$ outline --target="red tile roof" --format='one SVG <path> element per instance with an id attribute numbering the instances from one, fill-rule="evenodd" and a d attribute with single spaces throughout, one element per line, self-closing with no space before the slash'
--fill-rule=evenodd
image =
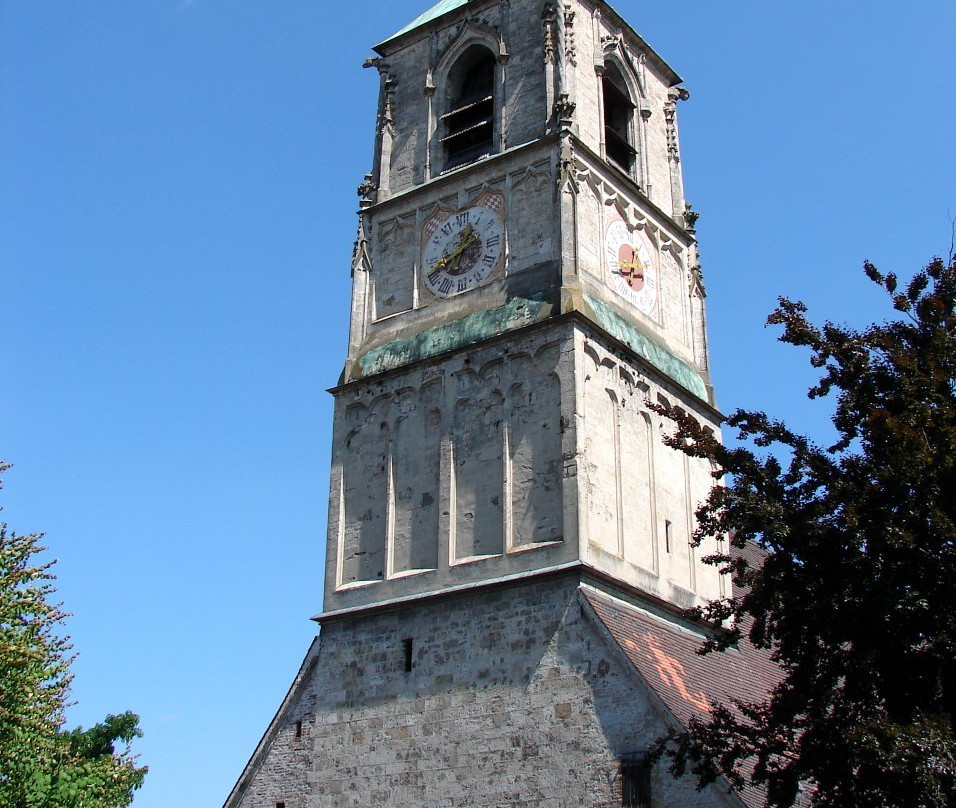
<path id="1" fill-rule="evenodd" d="M 706 637 L 699 628 L 678 619 L 669 620 L 588 588 L 582 588 L 581 593 L 612 639 L 681 725 L 687 727 L 692 717 L 705 717 L 711 706 L 721 702 L 730 706 L 732 698 L 755 703 L 762 701 L 781 677 L 781 670 L 771 660 L 768 653 L 757 649 L 742 639 L 738 648 L 704 655 L 697 654 Z M 763 805 L 764 793 L 749 788 L 738 795 L 751 808 Z"/>

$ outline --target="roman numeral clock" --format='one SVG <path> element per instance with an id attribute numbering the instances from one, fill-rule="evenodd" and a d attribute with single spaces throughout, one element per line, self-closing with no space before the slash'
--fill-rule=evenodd
<path id="1" fill-rule="evenodd" d="M 427 221 L 422 232 L 421 268 L 424 285 L 438 297 L 447 298 L 467 291 L 481 285 L 500 273 L 504 255 L 504 224 L 501 211 L 504 205 L 504 196 L 499 193 L 489 192 L 484 194 L 473 204 L 461 210 L 451 211 L 440 207 Z"/>

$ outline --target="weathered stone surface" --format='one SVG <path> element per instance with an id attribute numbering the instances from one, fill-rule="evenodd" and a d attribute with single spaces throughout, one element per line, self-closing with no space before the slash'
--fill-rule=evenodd
<path id="1" fill-rule="evenodd" d="M 653 655 L 656 692 L 608 636 L 578 594 L 583 583 L 605 588 L 676 632 L 696 632 L 673 614 L 722 594 L 722 580 L 699 560 L 715 547 L 691 547 L 695 507 L 712 485 L 711 467 L 663 445 L 667 424 L 649 408 L 654 402 L 676 403 L 716 434 L 719 420 L 710 391 L 703 293 L 693 231 L 686 226 L 676 115 L 680 77 L 602 0 L 447 0 L 377 48 L 381 90 L 374 166 L 361 187 L 348 353 L 340 386 L 336 388 L 324 607 L 320 645 L 311 650 L 289 695 L 227 803 L 227 808 L 341 808 L 354 806 L 591 808 L 620 805 L 621 759 L 648 748 L 673 719 L 658 696 L 661 683 L 683 687 L 678 659 Z M 651 773 L 654 806 L 739 806 L 737 797 L 672 779 L 658 768 Z M 463 166 L 449 144 L 451 120 L 467 120 L 489 136 Z M 480 92 L 466 99 L 453 85 L 478 63 Z M 476 238 L 470 216 L 486 207 L 498 221 L 484 224 L 487 240 Z"/>
<path id="2" fill-rule="evenodd" d="M 276 720 L 280 729 L 258 770 L 248 771 L 245 787 L 235 793 L 226 808 L 273 808 L 281 801 L 289 808 L 347 808 L 371 805 L 426 806 L 597 808 L 615 804 L 621 756 L 645 751 L 667 727 L 664 713 L 621 653 L 600 634 L 577 593 L 579 581 L 572 576 L 434 601 L 379 614 L 330 622 L 322 627 L 321 650 L 307 682 Z M 735 804 L 714 788 L 698 793 L 691 781 L 675 781 L 658 766 L 651 775 L 655 804 L 706 808 Z M 412 668 L 405 671 L 406 641 L 411 641 Z M 302 737 L 296 737 L 296 721 L 302 721 Z"/>
<path id="3" fill-rule="evenodd" d="M 701 290 L 694 282 L 697 254 L 692 234 L 686 231 L 675 100 L 687 94 L 672 87 L 680 78 L 604 3 L 513 0 L 447 5 L 400 36 L 383 43 L 379 69 L 383 76 L 374 201 L 361 210 L 363 247 L 356 263 L 352 326 L 345 381 L 392 367 L 405 355 L 411 362 L 416 351 L 395 352 L 421 334 L 424 340 L 479 312 L 504 309 L 517 297 L 555 303 L 560 289 L 579 289 L 625 318 L 636 319 L 655 332 L 670 355 L 696 370 L 704 385 L 694 384 L 693 395 L 708 397 L 708 371 Z M 423 281 L 423 241 L 427 222 L 436 212 L 463 209 L 490 191 L 503 196 L 504 260 L 478 287 L 450 298 L 437 298 Z M 450 104 L 448 78 L 453 65 L 471 47 L 482 47 L 496 57 L 493 154 L 481 160 L 444 172 L 443 115 Z M 619 293 L 603 247 L 608 227 L 617 219 L 647 240 L 657 292 L 646 311 L 640 310 Z M 633 106 L 627 130 L 634 156 L 628 173 L 604 159 L 606 153 L 602 80 L 608 70 L 621 77 Z M 501 325 L 506 330 L 519 326 L 513 319 Z"/>
<path id="4" fill-rule="evenodd" d="M 412 364 L 525 326 L 548 317 L 551 312 L 548 304 L 533 300 L 514 298 L 502 307 L 472 313 L 459 320 L 429 329 L 371 350 L 359 357 L 357 376 L 373 375 Z"/>
<path id="5" fill-rule="evenodd" d="M 325 611 L 383 602 L 580 562 L 608 572 L 626 584 L 683 607 L 720 595 L 720 576 L 699 561 L 714 548 L 690 549 L 695 507 L 712 485 L 709 464 L 666 448 L 662 439 L 670 427 L 648 408 L 653 401 L 679 402 L 716 433 L 717 414 L 656 368 L 627 349 L 618 347 L 584 321 L 548 319 L 512 335 L 473 344 L 412 364 L 402 372 L 365 378 L 336 391 L 325 593 Z M 698 377 L 684 364 L 688 385 Z"/>
<path id="6" fill-rule="evenodd" d="M 336 610 L 526 572 L 576 559 L 577 528 L 574 513 L 574 481 L 565 475 L 566 461 L 576 453 L 573 433 L 562 409 L 574 402 L 573 326 L 549 321 L 506 340 L 486 341 L 415 364 L 399 374 L 371 377 L 337 390 L 326 573 L 326 610 Z"/>
<path id="7" fill-rule="evenodd" d="M 672 354 L 655 339 L 613 311 L 603 302 L 585 295 L 584 300 L 588 305 L 590 317 L 605 331 L 625 344 L 654 367 L 702 400 L 707 400 L 706 385 L 699 372 L 688 364 Z"/>

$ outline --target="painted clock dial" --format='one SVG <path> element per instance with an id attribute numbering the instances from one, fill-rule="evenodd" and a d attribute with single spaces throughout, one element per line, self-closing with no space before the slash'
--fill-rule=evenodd
<path id="1" fill-rule="evenodd" d="M 475 204 L 454 212 L 439 211 L 427 222 L 423 231 L 422 250 L 422 274 L 426 287 L 439 297 L 447 298 L 467 291 L 484 283 L 493 275 L 500 265 L 504 248 L 504 227 L 500 213 L 503 199 L 500 194 L 486 194 Z"/>
<path id="2" fill-rule="evenodd" d="M 629 229 L 623 220 L 617 218 L 608 226 L 605 237 L 605 255 L 613 286 L 617 292 L 629 302 L 643 312 L 649 314 L 653 311 L 657 298 L 658 278 L 656 265 L 651 247 L 643 234 Z"/>

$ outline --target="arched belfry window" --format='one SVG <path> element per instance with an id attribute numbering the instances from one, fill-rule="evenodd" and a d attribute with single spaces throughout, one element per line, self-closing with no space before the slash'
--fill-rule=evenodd
<path id="1" fill-rule="evenodd" d="M 602 78 L 603 92 L 605 156 L 607 160 L 628 174 L 632 173 L 636 151 L 633 145 L 633 122 L 635 105 L 631 98 L 620 70 L 614 64 L 607 64 Z"/>
<path id="2" fill-rule="evenodd" d="M 458 59 L 449 72 L 447 82 L 447 111 L 441 117 L 441 143 L 445 151 L 445 171 L 476 160 L 493 153 L 495 102 L 494 98 L 496 61 L 493 53 L 486 46 L 472 45 Z"/>

